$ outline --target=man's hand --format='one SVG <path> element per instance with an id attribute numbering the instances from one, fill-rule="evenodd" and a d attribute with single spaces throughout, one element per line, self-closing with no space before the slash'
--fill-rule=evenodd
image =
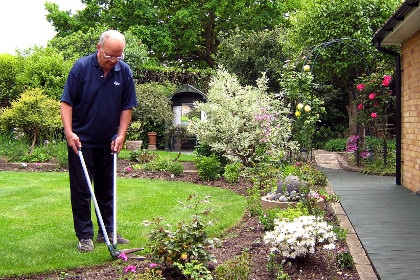
<path id="1" fill-rule="evenodd" d="M 111 150 L 114 154 L 116 151 L 117 155 L 121 150 L 123 146 L 125 139 L 125 137 L 123 136 L 118 135 L 111 143 Z"/>
<path id="2" fill-rule="evenodd" d="M 71 147 L 73 151 L 77 154 L 78 154 L 78 148 L 81 148 L 82 146 L 82 145 L 79 138 L 75 133 L 72 132 L 65 135 L 66 139 L 67 142 L 69 147 Z"/>

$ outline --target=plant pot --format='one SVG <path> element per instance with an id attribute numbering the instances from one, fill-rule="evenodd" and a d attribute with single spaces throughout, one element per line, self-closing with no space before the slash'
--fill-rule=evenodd
<path id="1" fill-rule="evenodd" d="M 264 197 L 262 197 L 261 200 L 261 205 L 263 210 L 266 211 L 269 209 L 276 208 L 284 209 L 285 208 L 296 205 L 299 202 L 283 202 L 276 200 L 268 200 Z M 321 210 L 325 210 L 325 204 L 323 199 L 321 197 L 317 202 L 317 206 L 320 207 Z"/>
<path id="2" fill-rule="evenodd" d="M 127 140 L 126 143 L 126 149 L 129 150 L 138 150 L 142 148 L 142 145 L 143 141 L 141 140 Z"/>
<path id="3" fill-rule="evenodd" d="M 155 132 L 149 132 L 147 133 L 148 139 L 148 145 L 147 149 L 150 150 L 156 150 L 156 143 L 157 133 Z"/>

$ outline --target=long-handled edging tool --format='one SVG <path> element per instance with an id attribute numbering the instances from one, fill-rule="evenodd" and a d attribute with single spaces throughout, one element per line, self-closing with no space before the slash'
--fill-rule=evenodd
<path id="1" fill-rule="evenodd" d="M 116 257 L 120 256 L 121 254 L 125 254 L 129 259 L 143 260 L 147 258 L 135 255 L 134 252 L 140 251 L 145 248 L 137 248 L 118 250 L 117 247 L 117 225 L 116 221 L 117 217 L 116 212 L 116 188 L 117 166 L 117 154 L 115 151 L 113 154 L 113 209 L 113 244 L 111 244 L 109 239 L 97 201 L 87 169 L 81 149 L 79 147 L 78 153 L 84 173 L 94 205 L 97 215 L 100 226 L 104 236 L 105 241 L 111 256 Z"/>

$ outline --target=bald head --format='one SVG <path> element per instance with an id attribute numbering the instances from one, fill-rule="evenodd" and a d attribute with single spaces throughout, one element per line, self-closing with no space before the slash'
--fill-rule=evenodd
<path id="1" fill-rule="evenodd" d="M 124 35 L 119 32 L 115 30 L 110 30 L 103 32 L 100 36 L 98 44 L 102 46 L 103 46 L 105 42 L 109 39 L 117 40 L 122 42 L 124 45 L 125 47 L 125 43 L 126 43 Z"/>
<path id="2" fill-rule="evenodd" d="M 125 41 L 124 35 L 119 32 L 115 30 L 110 30 L 103 32 L 97 44 L 97 59 L 99 64 L 102 68 L 104 72 L 105 77 L 109 71 L 113 68 L 124 55 Z"/>

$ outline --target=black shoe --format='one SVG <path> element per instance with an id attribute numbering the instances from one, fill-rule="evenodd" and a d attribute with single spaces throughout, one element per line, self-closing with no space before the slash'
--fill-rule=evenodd
<path id="1" fill-rule="evenodd" d="M 117 234 L 117 244 L 125 244 L 129 243 L 129 240 L 122 237 L 121 235 Z M 99 231 L 97 238 L 96 237 L 96 242 L 101 243 L 105 243 L 105 238 L 101 231 L 100 233 Z M 108 233 L 108 236 L 110 243 L 113 243 L 113 233 Z"/>
<path id="2" fill-rule="evenodd" d="M 78 248 L 79 251 L 82 252 L 89 252 L 94 250 L 94 245 L 92 239 L 79 239 Z"/>

